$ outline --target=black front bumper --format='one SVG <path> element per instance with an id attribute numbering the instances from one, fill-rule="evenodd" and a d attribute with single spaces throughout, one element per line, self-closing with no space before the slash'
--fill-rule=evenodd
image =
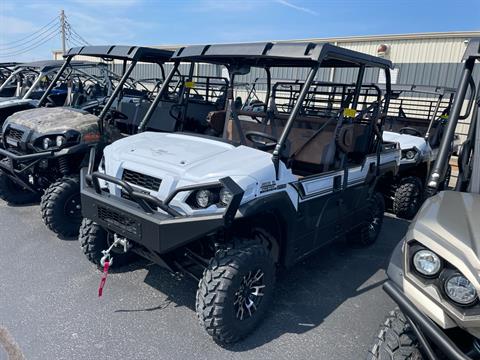
<path id="1" fill-rule="evenodd" d="M 70 147 L 56 150 L 27 154 L 18 154 L 0 147 L 0 159 L 2 158 L 9 161 L 0 162 L 0 171 L 2 171 L 10 177 L 17 184 L 33 192 L 38 192 L 38 190 L 31 186 L 28 181 L 28 170 L 32 171 L 35 164 L 42 160 L 50 159 L 54 159 L 65 156 L 82 152 L 87 152 L 89 147 L 85 144 L 80 144 Z M 24 166 L 20 168 L 14 165 L 22 163 Z"/>
<path id="2" fill-rule="evenodd" d="M 411 302 L 397 285 L 392 281 L 387 281 L 383 286 L 383 288 L 388 295 L 395 301 L 402 312 L 409 320 L 423 350 L 430 356 L 426 357 L 433 360 L 437 359 L 429 343 L 433 343 L 447 359 L 454 360 L 473 360 L 458 348 L 448 336 L 429 318 L 419 311 L 415 305 Z"/>
<path id="3" fill-rule="evenodd" d="M 151 196 L 133 191 L 127 184 L 122 181 L 103 174 L 95 173 L 88 175 L 86 169 L 81 170 L 81 199 L 83 216 L 94 221 L 103 227 L 122 236 L 159 254 L 164 254 L 215 231 L 230 224 L 238 208 L 244 191 L 235 184 L 229 183 L 234 196 L 226 211 L 222 214 L 195 216 L 184 216 L 177 213 L 174 209 L 170 208 L 168 202 L 163 203 Z M 130 199 L 121 198 L 110 194 L 99 187 L 99 178 L 116 184 L 127 191 Z M 151 208 L 151 211 L 147 210 L 141 200 L 153 201 L 171 213 L 164 212 Z M 169 196 L 171 200 L 174 195 Z"/>

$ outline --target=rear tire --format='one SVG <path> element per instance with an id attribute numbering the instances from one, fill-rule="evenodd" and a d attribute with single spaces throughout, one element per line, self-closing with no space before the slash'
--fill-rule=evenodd
<path id="1" fill-rule="evenodd" d="M 347 241 L 353 245 L 368 246 L 376 242 L 380 234 L 383 223 L 385 208 L 385 201 L 383 195 L 376 191 L 368 200 L 368 205 L 365 216 L 365 221 L 358 227 L 351 231 L 347 235 Z"/>
<path id="2" fill-rule="evenodd" d="M 30 191 L 30 190 L 23 188 L 17 184 L 8 176 L 2 171 L 0 171 L 0 198 L 10 204 L 22 205 L 29 204 L 37 203 L 40 199 L 39 194 Z"/>
<path id="3" fill-rule="evenodd" d="M 272 298 L 275 279 L 275 267 L 274 262 L 265 246 L 250 242 L 236 248 L 220 251 L 212 258 L 199 283 L 196 298 L 196 311 L 199 320 L 210 336 L 217 342 L 222 344 L 233 343 L 249 335 L 260 323 L 268 309 Z"/>
<path id="4" fill-rule="evenodd" d="M 399 309 L 394 309 L 386 318 L 380 329 L 368 354 L 367 359 L 370 360 L 423 360 L 425 359 L 420 350 L 418 342 L 407 320 L 403 314 Z"/>
<path id="5" fill-rule="evenodd" d="M 106 250 L 113 243 L 112 235 L 108 233 L 105 229 L 93 221 L 89 219 L 84 218 L 81 224 L 78 239 L 83 252 L 89 261 L 101 268 L 100 260 L 103 257 L 102 250 Z M 118 249 L 116 252 L 114 247 L 111 253 L 113 258 L 112 267 L 120 267 L 128 264 L 135 259 L 135 254 L 130 252 L 123 253 L 123 249 Z"/>
<path id="6" fill-rule="evenodd" d="M 423 201 L 423 188 L 422 183 L 419 178 L 414 176 L 410 176 L 402 179 L 395 192 L 393 204 L 393 212 L 397 217 L 406 219 L 410 220 L 414 218 L 420 207 Z"/>
<path id="7" fill-rule="evenodd" d="M 80 225 L 82 220 L 80 196 L 80 180 L 78 176 L 65 176 L 52 184 L 46 189 L 44 194 L 41 199 L 40 205 L 42 218 L 46 226 L 52 231 L 61 236 L 69 237 L 78 235 Z"/>

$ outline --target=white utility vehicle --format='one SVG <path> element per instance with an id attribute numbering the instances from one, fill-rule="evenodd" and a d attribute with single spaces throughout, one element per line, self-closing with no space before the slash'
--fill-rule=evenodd
<path id="1" fill-rule="evenodd" d="M 455 89 L 451 88 L 441 87 L 410 85 L 392 85 L 392 94 L 383 130 L 383 139 L 388 142 L 398 142 L 402 152 L 399 171 L 396 176 L 382 183 L 381 189 L 385 197 L 387 208 L 400 218 L 413 219 L 424 199 L 425 183 L 430 170 L 437 157 L 438 148 L 447 124 Z M 442 187 L 447 187 L 449 182 L 451 169 L 449 167 Z M 453 152 L 453 145 L 450 151 Z"/>
<path id="2" fill-rule="evenodd" d="M 200 280 L 196 298 L 196 309 L 200 321 L 212 337 L 220 343 L 234 342 L 250 333 L 268 310 L 272 297 L 277 267 L 288 267 L 330 242 L 343 237 L 362 245 L 372 244 L 377 238 L 382 224 L 384 208 L 383 197 L 375 191 L 377 180 L 388 173 L 394 176 L 398 167 L 400 152 L 396 143 L 386 144 L 381 139 L 381 126 L 388 102 L 388 87 L 385 95 L 374 85 L 367 94 L 361 85 L 367 68 L 385 71 L 388 80 L 391 63 L 387 60 L 326 44 L 302 43 L 257 43 L 181 47 L 172 58 L 177 68 L 183 62 L 209 63 L 226 66 L 230 78 L 227 109 L 208 114 L 212 129 L 224 135 L 218 138 L 198 134 L 142 132 L 107 146 L 98 171 L 82 169 L 82 209 L 84 217 L 79 239 L 87 258 L 98 265 L 123 263 L 135 252 L 172 271 L 182 271 Z M 264 111 L 247 111 L 237 107 L 234 95 L 235 79 L 257 68 L 264 69 L 269 80 L 271 68 L 307 68 L 304 81 L 287 84 L 268 82 Z M 353 83 L 342 85 L 314 80 L 322 68 L 347 68 L 356 74 Z M 168 87 L 169 78 L 162 86 Z"/>

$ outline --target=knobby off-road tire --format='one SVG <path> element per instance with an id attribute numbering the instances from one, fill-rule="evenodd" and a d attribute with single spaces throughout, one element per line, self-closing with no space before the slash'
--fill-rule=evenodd
<path id="1" fill-rule="evenodd" d="M 365 221 L 358 227 L 346 235 L 347 240 L 351 245 L 368 246 L 376 242 L 379 236 L 383 223 L 385 208 L 385 201 L 383 195 L 376 191 L 368 200 L 368 207 L 366 208 Z"/>
<path id="2" fill-rule="evenodd" d="M 23 188 L 17 184 L 12 180 L 2 171 L 0 171 L 0 198 L 7 202 L 7 203 L 19 205 L 29 204 L 36 203 L 40 200 L 40 196 L 36 193 L 34 193 L 29 190 Z"/>
<path id="3" fill-rule="evenodd" d="M 260 322 L 268 309 L 272 298 L 275 279 L 275 265 L 267 249 L 257 242 L 249 242 L 234 248 L 218 252 L 211 260 L 204 272 L 203 277 L 200 281 L 196 296 L 196 310 L 199 321 L 214 340 L 221 344 L 233 343 L 245 337 L 253 331 Z"/>
<path id="4" fill-rule="evenodd" d="M 410 325 L 404 315 L 399 309 L 396 309 L 387 316 L 378 333 L 368 354 L 367 359 L 370 360 L 425 360 L 420 350 L 419 345 Z"/>
<path id="5" fill-rule="evenodd" d="M 84 218 L 81 224 L 78 239 L 83 252 L 89 261 L 101 268 L 100 260 L 103 256 L 102 251 L 110 247 L 113 242 L 113 235 L 109 233 L 103 228 L 92 220 Z M 131 252 L 124 253 L 122 249 L 114 247 L 112 250 L 111 254 L 113 258 L 112 267 L 120 267 L 128 264 L 134 260 L 136 256 Z"/>
<path id="6" fill-rule="evenodd" d="M 414 218 L 420 207 L 422 203 L 423 199 L 423 187 L 421 182 L 419 178 L 413 176 L 402 179 L 395 192 L 393 204 L 393 211 L 396 216 L 402 218 L 410 220 Z"/>
<path id="7" fill-rule="evenodd" d="M 51 230 L 61 236 L 69 237 L 78 235 L 80 225 L 82 221 L 80 195 L 80 180 L 78 176 L 65 176 L 52 184 L 46 189 L 41 199 L 40 206 L 42 218 L 46 226 Z"/>

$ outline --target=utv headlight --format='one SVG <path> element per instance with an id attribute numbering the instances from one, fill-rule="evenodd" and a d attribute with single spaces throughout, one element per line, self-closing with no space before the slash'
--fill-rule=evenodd
<path id="1" fill-rule="evenodd" d="M 52 140 L 49 138 L 44 138 L 43 141 L 43 149 L 46 150 L 52 145 Z"/>
<path id="2" fill-rule="evenodd" d="M 417 251 L 414 255 L 413 260 L 413 264 L 416 271 L 423 275 L 428 277 L 437 275 L 440 271 L 442 263 L 438 255 L 431 251 L 426 249 Z"/>
<path id="3" fill-rule="evenodd" d="M 219 196 L 220 198 L 220 202 L 224 205 L 229 205 L 233 197 L 233 195 L 229 190 L 224 187 L 220 190 Z"/>
<path id="4" fill-rule="evenodd" d="M 456 273 L 451 276 L 445 281 L 444 289 L 447 296 L 453 301 L 461 305 L 469 305 L 473 303 L 477 298 L 477 294 L 476 290 L 470 281 L 460 273 Z"/>
<path id="5" fill-rule="evenodd" d="M 212 201 L 212 192 L 209 190 L 200 190 L 196 192 L 195 197 L 196 202 L 199 207 L 204 208 L 208 207 Z"/>
<path id="6" fill-rule="evenodd" d="M 58 147 L 62 147 L 66 142 L 66 138 L 64 136 L 60 135 L 56 137 L 56 146 Z"/>
<path id="7" fill-rule="evenodd" d="M 414 159 L 417 153 L 416 150 L 412 149 L 411 149 L 403 152 L 403 157 L 409 160 L 410 160 Z"/>

